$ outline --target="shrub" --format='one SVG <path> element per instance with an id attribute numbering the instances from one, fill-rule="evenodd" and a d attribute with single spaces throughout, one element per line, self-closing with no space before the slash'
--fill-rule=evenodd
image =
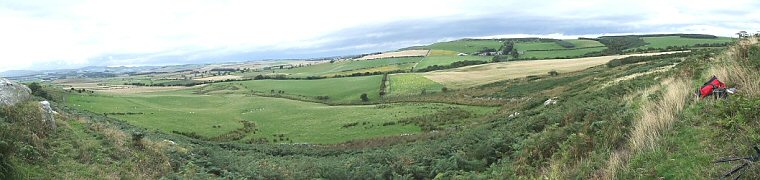
<path id="1" fill-rule="evenodd" d="M 44 90 L 42 86 L 38 83 L 36 82 L 34 82 L 28 85 L 28 86 L 31 91 L 32 91 L 32 95 L 47 99 L 51 99 L 47 91 Z"/>
<path id="2" fill-rule="evenodd" d="M 365 93 L 364 93 L 360 95 L 360 99 L 364 102 L 370 101 L 369 100 L 368 95 Z"/>
<path id="3" fill-rule="evenodd" d="M 565 48 L 574 48 L 575 46 L 575 45 L 569 42 L 561 40 L 559 40 L 555 42 L 557 44 Z"/>
<path id="4" fill-rule="evenodd" d="M 547 73 L 551 76 L 558 76 L 559 74 L 556 70 L 552 70 Z"/>
<path id="5" fill-rule="evenodd" d="M 142 148 L 143 147 L 142 140 L 144 137 L 146 135 L 140 132 L 133 132 L 131 136 L 132 136 L 132 141 L 134 146 L 140 148 Z"/>

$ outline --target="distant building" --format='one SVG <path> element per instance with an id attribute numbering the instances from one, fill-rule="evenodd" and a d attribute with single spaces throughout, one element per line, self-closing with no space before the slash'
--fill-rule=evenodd
<path id="1" fill-rule="evenodd" d="M 456 55 L 460 56 L 466 56 L 469 54 L 463 53 L 460 53 Z"/>

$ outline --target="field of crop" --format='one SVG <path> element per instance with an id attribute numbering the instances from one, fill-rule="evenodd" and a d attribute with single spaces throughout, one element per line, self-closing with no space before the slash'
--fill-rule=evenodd
<path id="1" fill-rule="evenodd" d="M 256 139 L 279 140 L 284 143 L 339 143 L 347 140 L 415 133 L 421 130 L 415 125 L 389 124 L 385 123 L 436 112 L 456 105 L 441 104 L 390 104 L 379 108 L 373 105 L 359 106 L 329 106 L 322 104 L 275 98 L 238 95 L 194 95 L 189 93 L 177 92 L 172 94 L 114 95 L 82 95 L 74 94 L 69 97 L 69 104 L 78 108 L 98 113 L 133 113 L 125 115 L 110 114 L 110 116 L 150 130 L 169 132 L 173 131 L 197 134 L 204 137 L 218 136 L 243 127 L 242 121 L 254 122 L 257 130 L 248 134 L 241 140 Z M 491 111 L 491 108 L 457 106 L 473 112 L 484 113 Z"/>
<path id="2" fill-rule="evenodd" d="M 494 63 L 464 67 L 446 70 L 423 73 L 424 77 L 449 87 L 458 88 L 463 88 L 486 84 L 503 80 L 525 77 L 531 75 L 543 75 L 552 70 L 556 70 L 560 73 L 577 71 L 609 62 L 610 60 L 632 56 L 644 56 L 662 54 L 667 53 L 648 53 L 646 54 L 621 55 L 568 59 L 546 60 L 522 61 L 515 61 L 498 63 Z"/>
<path id="3" fill-rule="evenodd" d="M 429 51 L 428 56 L 454 56 L 458 55 L 458 52 L 454 51 L 444 50 L 430 50 L 430 53 Z"/>
<path id="4" fill-rule="evenodd" d="M 342 76 L 346 76 L 357 73 L 365 73 L 370 72 L 368 73 L 383 72 L 387 72 L 401 70 L 410 70 L 414 67 L 416 63 L 402 63 L 400 64 L 389 64 L 391 65 L 377 67 L 362 69 L 353 70 L 337 72 L 336 73 L 324 74 L 323 76 L 327 77 Z"/>
<path id="5" fill-rule="evenodd" d="M 489 61 L 493 58 L 489 56 L 459 56 L 453 55 L 455 56 L 430 56 L 426 57 L 415 66 L 415 69 L 423 69 L 427 67 L 435 65 L 442 66 L 449 65 L 452 63 L 462 61 Z"/>
<path id="6" fill-rule="evenodd" d="M 329 96 L 329 101 L 342 102 L 351 102 L 360 101 L 360 94 L 367 93 L 370 100 L 377 100 L 379 97 L 379 91 L 382 75 L 376 75 L 374 76 L 348 77 L 344 78 L 332 78 L 313 80 L 258 80 L 239 82 L 220 83 L 220 85 L 227 84 L 242 84 L 246 89 L 246 91 L 254 91 L 268 93 L 272 91 L 285 91 L 281 94 L 297 95 L 313 97 L 318 96 Z"/>
<path id="7" fill-rule="evenodd" d="M 426 92 L 439 92 L 444 86 L 436 82 L 417 74 L 395 74 L 390 76 L 390 86 L 389 91 L 391 96 L 395 96 L 416 95 L 422 93 L 423 89 Z"/>
<path id="8" fill-rule="evenodd" d="M 456 40 L 458 41 L 442 42 L 433 44 L 425 47 L 434 50 L 445 50 L 458 52 L 471 54 L 482 50 L 485 48 L 489 48 L 498 50 L 504 43 L 496 40 Z"/>
<path id="9" fill-rule="evenodd" d="M 362 69 L 367 69 L 400 64 L 413 64 L 419 62 L 423 57 L 403 57 L 401 58 L 390 58 L 367 60 L 339 61 L 332 63 L 325 63 L 302 67 L 290 69 L 279 71 L 283 73 L 289 74 L 294 77 L 322 76 L 328 74 L 332 74 L 349 71 L 363 72 Z"/>
<path id="10" fill-rule="evenodd" d="M 685 38 L 677 36 L 667 36 L 663 37 L 646 37 L 642 38 L 645 42 L 650 44 L 643 46 L 639 47 L 640 49 L 653 48 L 665 48 L 669 46 L 692 46 L 696 44 L 704 44 L 733 42 L 734 39 L 726 37 L 720 37 L 713 39 L 691 38 Z"/>

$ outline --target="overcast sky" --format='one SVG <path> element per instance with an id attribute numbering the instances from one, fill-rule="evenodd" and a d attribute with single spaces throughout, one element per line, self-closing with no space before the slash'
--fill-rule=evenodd
<path id="1" fill-rule="evenodd" d="M 752 0 L 729 1 L 699 0 L 682 1 L 677 0 L 591 1 L 556 1 L 544 0 L 536 2 L 500 0 L 488 1 L 460 0 L 425 0 L 421 1 L 399 0 L 367 1 L 352 0 L 342 1 L 329 0 L 309 1 L 278 0 L 274 1 L 222 0 L 197 1 L 191 0 L 65 1 L 2 0 L 0 6 L 0 71 L 15 69 L 48 69 L 81 67 L 90 65 L 109 66 L 159 65 L 222 62 L 270 59 L 321 57 L 393 50 L 399 48 L 467 37 L 491 37 L 544 36 L 569 38 L 607 34 L 652 33 L 705 33 L 730 37 L 739 30 L 760 31 L 760 1 Z"/>

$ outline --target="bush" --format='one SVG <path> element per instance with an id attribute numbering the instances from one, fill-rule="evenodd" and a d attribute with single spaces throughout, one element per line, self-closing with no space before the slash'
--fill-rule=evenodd
<path id="1" fill-rule="evenodd" d="M 370 101 L 369 100 L 368 95 L 366 93 L 362 93 L 364 94 L 361 94 L 360 99 L 364 102 Z"/>
<path id="2" fill-rule="evenodd" d="M 559 74 L 556 70 L 552 70 L 547 73 L 551 76 L 558 76 Z"/>
<path id="3" fill-rule="evenodd" d="M 575 46 L 575 45 L 569 42 L 561 40 L 559 40 L 555 42 L 557 44 L 565 48 L 574 48 Z"/>
<path id="4" fill-rule="evenodd" d="M 31 91 L 32 91 L 32 95 L 40 97 L 46 99 L 51 99 L 47 91 L 44 90 L 42 86 L 38 83 L 36 82 L 34 82 L 28 85 L 28 86 Z"/>

